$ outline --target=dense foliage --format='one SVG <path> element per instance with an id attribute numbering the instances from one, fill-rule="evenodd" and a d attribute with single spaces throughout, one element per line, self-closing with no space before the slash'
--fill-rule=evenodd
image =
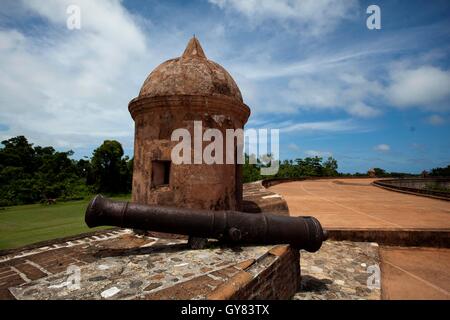
<path id="1" fill-rule="evenodd" d="M 132 161 L 127 157 L 123 157 L 123 150 L 121 144 L 116 141 L 105 141 L 100 147 L 95 150 L 92 159 L 73 160 L 69 157 L 73 156 L 73 151 L 59 152 L 52 147 L 33 146 L 24 136 L 18 136 L 1 142 L 4 148 L 0 148 L 0 206 L 34 203 L 51 199 L 58 199 L 65 200 L 82 198 L 92 193 L 100 192 L 109 194 L 131 192 Z"/>
<path id="2" fill-rule="evenodd" d="M 67 200 L 83 198 L 94 193 L 114 194 L 129 193 L 131 188 L 133 161 L 126 156 L 120 143 L 113 140 L 105 140 L 102 145 L 95 149 L 91 158 L 77 160 L 71 159 L 73 151 L 61 152 L 57 151 L 52 147 L 33 146 L 24 136 L 18 136 L 1 142 L 3 146 L 0 150 L 0 206 L 45 202 L 51 199 Z M 271 178 L 331 177 L 338 176 L 358 176 L 365 177 L 368 173 L 343 174 L 337 172 L 338 164 L 335 158 L 308 157 L 303 159 L 285 160 L 281 162 L 277 173 L 272 176 L 262 176 L 260 169 L 270 163 L 271 156 L 267 155 L 262 162 L 258 159 L 255 164 L 249 164 L 250 157 L 245 154 L 246 160 L 243 169 L 243 182 L 248 182 Z M 375 176 L 380 177 L 406 177 L 415 175 L 405 173 L 387 172 L 380 168 L 374 168 Z M 450 176 L 450 165 L 445 168 L 436 168 L 422 174 L 432 176 Z"/>
<path id="3" fill-rule="evenodd" d="M 450 175 L 450 165 L 446 166 L 448 167 L 442 168 L 440 167 L 432 169 L 429 174 L 430 176 L 441 177 L 449 177 Z"/>
<path id="4" fill-rule="evenodd" d="M 106 140 L 101 146 L 94 150 L 93 156 L 91 160 L 91 180 L 94 187 L 97 192 L 101 192 L 113 194 L 131 192 L 132 172 L 132 163 L 127 156 L 123 157 L 124 153 L 121 145 L 119 142 L 112 140 Z"/>
<path id="5" fill-rule="evenodd" d="M 368 177 L 370 172 L 362 173 L 357 172 L 352 174 L 348 173 L 339 173 L 337 160 L 332 157 L 328 157 L 325 161 L 322 157 L 308 157 L 303 159 L 285 160 L 281 162 L 278 173 L 272 176 L 265 176 L 261 175 L 261 167 L 267 167 L 269 162 L 267 161 L 262 162 L 258 160 L 256 164 L 249 164 L 250 156 L 245 155 L 246 162 L 243 166 L 243 178 L 244 182 L 249 182 L 271 178 L 292 178 L 315 177 Z M 416 177 L 420 175 L 415 174 L 398 172 L 387 172 L 386 170 L 379 168 L 372 168 L 375 177 L 380 178 L 388 177 L 397 178 Z M 438 168 L 432 169 L 429 173 L 424 171 L 421 176 L 450 176 L 450 165 L 445 168 Z M 270 155 L 266 157 L 270 159 Z"/>
<path id="6" fill-rule="evenodd" d="M 309 176 L 319 177 L 328 176 L 326 177 L 338 176 L 339 174 L 337 170 L 338 166 L 336 159 L 330 157 L 326 160 L 320 157 L 308 157 L 303 159 L 299 158 L 294 160 L 285 160 L 280 163 L 278 173 L 272 176 L 262 176 L 260 171 L 261 167 L 268 166 L 269 161 L 262 162 L 258 160 L 256 164 L 249 164 L 249 156 L 245 154 L 246 160 L 243 166 L 243 178 L 244 182 L 248 182 L 271 178 L 297 178 Z M 270 160 L 270 155 L 268 157 Z"/>
<path id="7" fill-rule="evenodd" d="M 379 168 L 372 168 L 373 172 L 376 178 L 385 178 L 389 177 L 394 178 L 402 178 L 413 177 L 417 177 L 417 175 L 416 174 L 397 172 L 387 172 L 386 170 Z M 368 175 L 369 171 L 368 173 L 358 173 L 358 172 L 354 174 L 343 174 L 343 176 L 354 176 L 358 177 L 359 176 L 363 177 Z"/>

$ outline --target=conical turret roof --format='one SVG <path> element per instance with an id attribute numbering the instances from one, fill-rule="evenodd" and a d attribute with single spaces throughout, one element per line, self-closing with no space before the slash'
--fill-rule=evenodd
<path id="1" fill-rule="evenodd" d="M 194 36 L 195 37 L 191 38 L 182 56 L 182 58 L 186 59 L 195 57 L 196 58 L 200 58 L 207 59 L 202 47 L 200 43 L 196 37 Z"/>
<path id="2" fill-rule="evenodd" d="M 229 73 L 221 66 L 207 58 L 198 39 L 194 36 L 188 43 L 186 49 L 181 57 L 169 60 L 160 65 L 152 71 L 145 81 L 140 91 L 139 97 L 150 97 L 180 95 L 222 96 L 232 97 L 242 103 L 243 101 L 241 93 L 236 83 Z"/>

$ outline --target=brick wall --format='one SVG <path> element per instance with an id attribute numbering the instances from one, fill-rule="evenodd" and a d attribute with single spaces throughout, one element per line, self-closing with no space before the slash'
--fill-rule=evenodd
<path id="1" fill-rule="evenodd" d="M 225 284 L 217 288 L 213 293 L 208 296 L 208 299 L 242 300 L 263 299 L 290 299 L 297 292 L 300 285 L 300 278 L 299 251 L 287 245 L 283 245 L 270 250 L 265 259 L 272 259 L 272 261 L 268 266 L 258 267 L 258 264 L 263 264 L 263 261 L 253 265 L 237 274 Z M 253 269 L 261 270 L 255 274 Z"/>

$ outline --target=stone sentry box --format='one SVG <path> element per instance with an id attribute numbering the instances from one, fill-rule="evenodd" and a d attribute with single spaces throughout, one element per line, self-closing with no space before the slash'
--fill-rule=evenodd
<path id="1" fill-rule="evenodd" d="M 172 131 L 183 128 L 190 132 L 193 151 L 194 121 L 202 121 L 202 133 L 209 128 L 219 129 L 226 138 L 226 129 L 242 129 L 247 121 L 251 111 L 244 103 L 239 89 L 234 80 L 226 70 L 215 62 L 207 59 L 198 40 L 194 37 L 189 42 L 182 56 L 162 63 L 146 79 L 137 98 L 133 99 L 128 106 L 135 123 L 134 162 L 132 201 L 143 204 L 154 204 L 199 209 L 222 210 L 242 210 L 242 181 L 241 164 L 175 164 L 171 162 L 171 150 L 179 141 L 171 141 Z M 224 154 L 226 149 L 225 137 L 223 146 Z M 238 149 L 234 149 L 234 159 Z M 208 143 L 203 142 L 203 148 Z"/>

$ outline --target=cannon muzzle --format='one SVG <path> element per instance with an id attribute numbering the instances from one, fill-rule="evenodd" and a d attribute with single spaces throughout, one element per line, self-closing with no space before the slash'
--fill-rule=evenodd
<path id="1" fill-rule="evenodd" d="M 297 248 L 313 252 L 318 250 L 327 237 L 326 233 L 317 219 L 313 217 L 291 217 L 265 213 L 252 214 L 234 211 L 216 211 L 200 210 L 143 205 L 134 203 L 110 200 L 98 194 L 90 203 L 86 211 L 85 220 L 88 227 L 107 226 L 114 226 L 186 235 L 203 238 L 212 238 L 231 243 L 254 244 L 289 244 Z"/>

